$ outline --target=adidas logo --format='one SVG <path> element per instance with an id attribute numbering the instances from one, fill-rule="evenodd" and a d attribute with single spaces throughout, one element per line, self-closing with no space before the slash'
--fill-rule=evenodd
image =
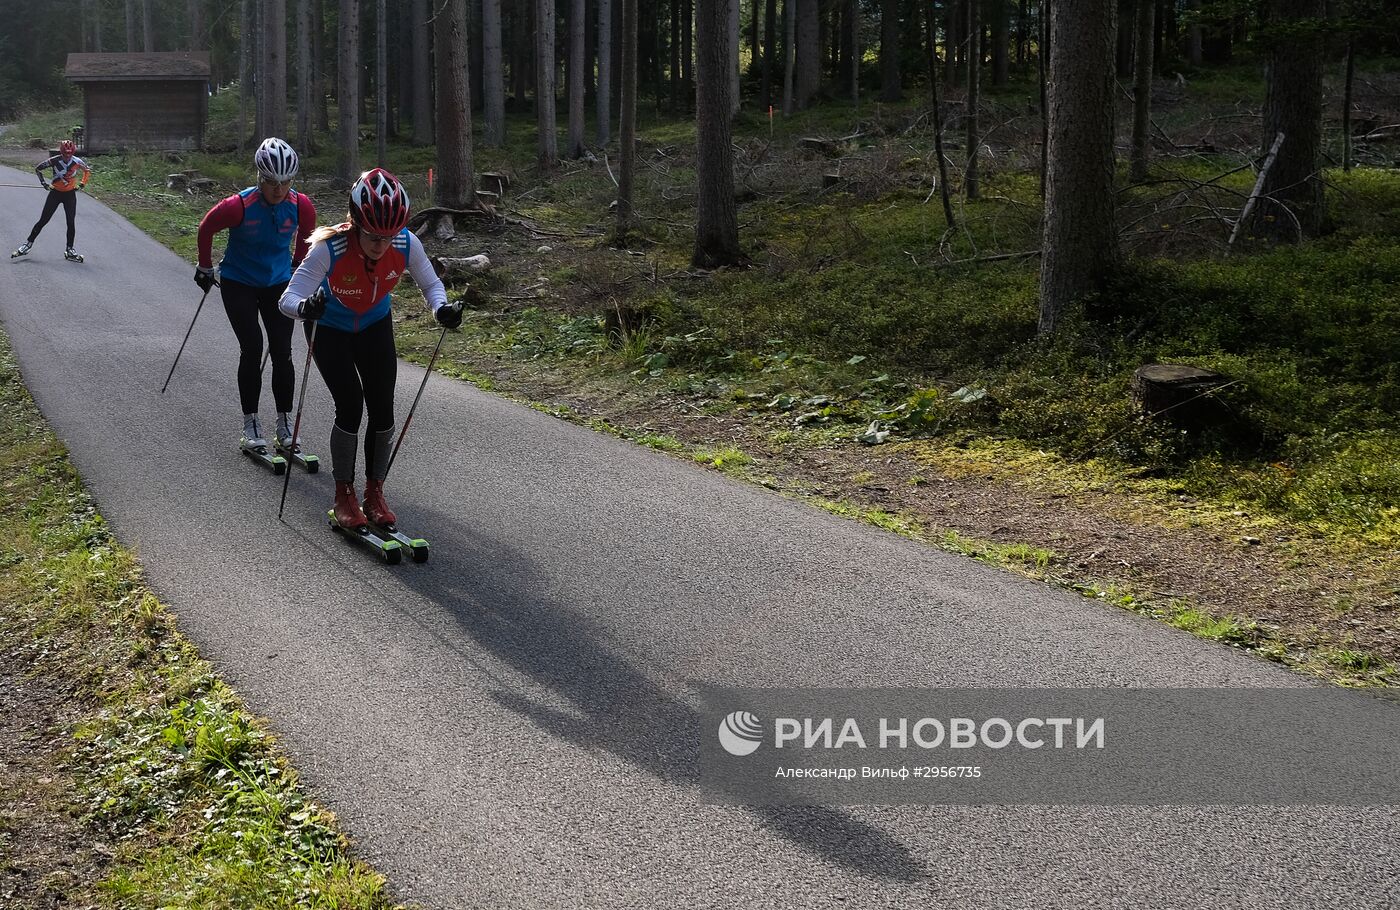
<path id="1" fill-rule="evenodd" d="M 394 270 L 390 270 L 388 274 L 386 275 L 386 279 L 394 279 L 399 277 L 400 273 Z"/>

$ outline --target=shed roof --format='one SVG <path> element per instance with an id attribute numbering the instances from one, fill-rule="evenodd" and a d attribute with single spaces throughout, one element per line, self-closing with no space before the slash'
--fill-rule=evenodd
<path id="1" fill-rule="evenodd" d="M 65 73 L 68 79 L 76 82 L 89 81 L 184 80 L 207 81 L 211 72 L 208 52 L 183 52 L 126 53 L 72 53 L 68 55 Z"/>

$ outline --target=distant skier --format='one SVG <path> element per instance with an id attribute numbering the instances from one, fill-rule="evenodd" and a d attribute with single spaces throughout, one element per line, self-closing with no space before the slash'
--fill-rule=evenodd
<path id="1" fill-rule="evenodd" d="M 275 442 L 278 449 L 292 456 L 299 454 L 299 441 L 292 438 L 291 414 L 296 374 L 291 355 L 291 335 L 294 322 L 278 311 L 278 302 L 294 269 L 304 258 L 317 217 L 311 198 L 290 188 L 299 168 L 299 157 L 289 144 L 279 138 L 267 138 L 256 151 L 254 159 L 259 183 L 215 204 L 202 219 L 198 231 L 198 264 L 193 280 L 205 292 L 218 283 L 224 307 L 240 346 L 237 376 L 243 422 L 242 448 L 266 459 L 268 443 L 262 434 L 258 413 L 262 381 L 263 330 L 259 326 L 259 316 L 265 328 L 272 367 L 271 383 L 277 413 Z M 211 266 L 214 234 L 227 229 L 229 238 L 219 267 Z"/>
<path id="2" fill-rule="evenodd" d="M 461 304 L 448 304 L 446 292 L 418 238 L 406 228 L 411 202 L 400 182 L 386 170 L 376 168 L 362 174 L 350 190 L 349 222 L 317 229 L 311 236 L 311 248 L 279 301 L 283 313 L 319 323 L 312 356 L 335 402 L 335 420 L 331 437 L 331 462 L 335 483 L 334 521 L 344 530 L 364 529 L 368 521 L 382 528 L 396 527 L 396 517 L 384 499 L 383 486 L 393 445 L 394 419 L 393 406 L 397 367 L 390 294 L 404 273 L 409 271 L 439 323 L 451 329 L 461 323 Z M 364 445 L 366 482 L 362 511 L 354 486 L 360 422 L 367 411 L 368 423 Z"/>
<path id="3" fill-rule="evenodd" d="M 80 158 L 76 157 L 76 144 L 71 140 L 62 140 L 59 145 L 60 153 L 35 166 L 35 171 L 42 185 L 49 190 L 39 219 L 34 225 L 25 242 L 12 253 L 12 258 L 26 255 L 41 232 L 60 205 L 64 207 L 67 225 L 65 258 L 71 261 L 82 262 L 84 258 L 74 250 L 75 232 L 76 191 L 86 186 L 91 172 L 89 166 Z M 45 171 L 51 172 L 52 180 L 46 179 Z"/>

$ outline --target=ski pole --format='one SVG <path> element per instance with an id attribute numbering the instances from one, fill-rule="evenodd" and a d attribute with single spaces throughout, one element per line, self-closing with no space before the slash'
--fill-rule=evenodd
<path id="1" fill-rule="evenodd" d="M 385 470 L 384 478 L 386 479 L 413 418 L 414 413 L 423 393 L 427 381 L 439 352 L 447 331 L 447 327 L 443 326 L 436 345 L 425 370 L 424 376 L 409 412 L 400 433 Z"/>
<path id="2" fill-rule="evenodd" d="M 161 394 L 165 393 L 169 383 L 189 338 L 196 321 L 209 292 L 206 288 L 201 299 L 178 352 L 160 392 Z"/>
<path id="3" fill-rule="evenodd" d="M 33 184 L 18 184 L 0 183 L 0 187 L 25 188 L 32 188 L 49 189 L 45 186 L 34 187 Z"/>
<path id="4" fill-rule="evenodd" d="M 297 410 L 293 428 L 292 441 L 294 447 L 299 437 L 299 429 L 305 398 L 307 384 L 314 346 L 314 340 L 319 321 L 313 321 L 308 340 L 308 348 L 299 397 Z M 278 521 L 282 519 L 292 469 L 292 465 L 288 463 L 284 479 L 284 485 L 279 506 Z"/>

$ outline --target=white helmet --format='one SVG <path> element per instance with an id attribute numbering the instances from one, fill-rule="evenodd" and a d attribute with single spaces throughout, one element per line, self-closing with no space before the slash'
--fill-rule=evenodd
<path id="1" fill-rule="evenodd" d="M 267 180 L 277 182 L 289 181 L 297 174 L 299 167 L 299 157 L 289 144 L 281 139 L 273 137 L 264 140 L 255 153 L 255 165 L 260 176 Z"/>

